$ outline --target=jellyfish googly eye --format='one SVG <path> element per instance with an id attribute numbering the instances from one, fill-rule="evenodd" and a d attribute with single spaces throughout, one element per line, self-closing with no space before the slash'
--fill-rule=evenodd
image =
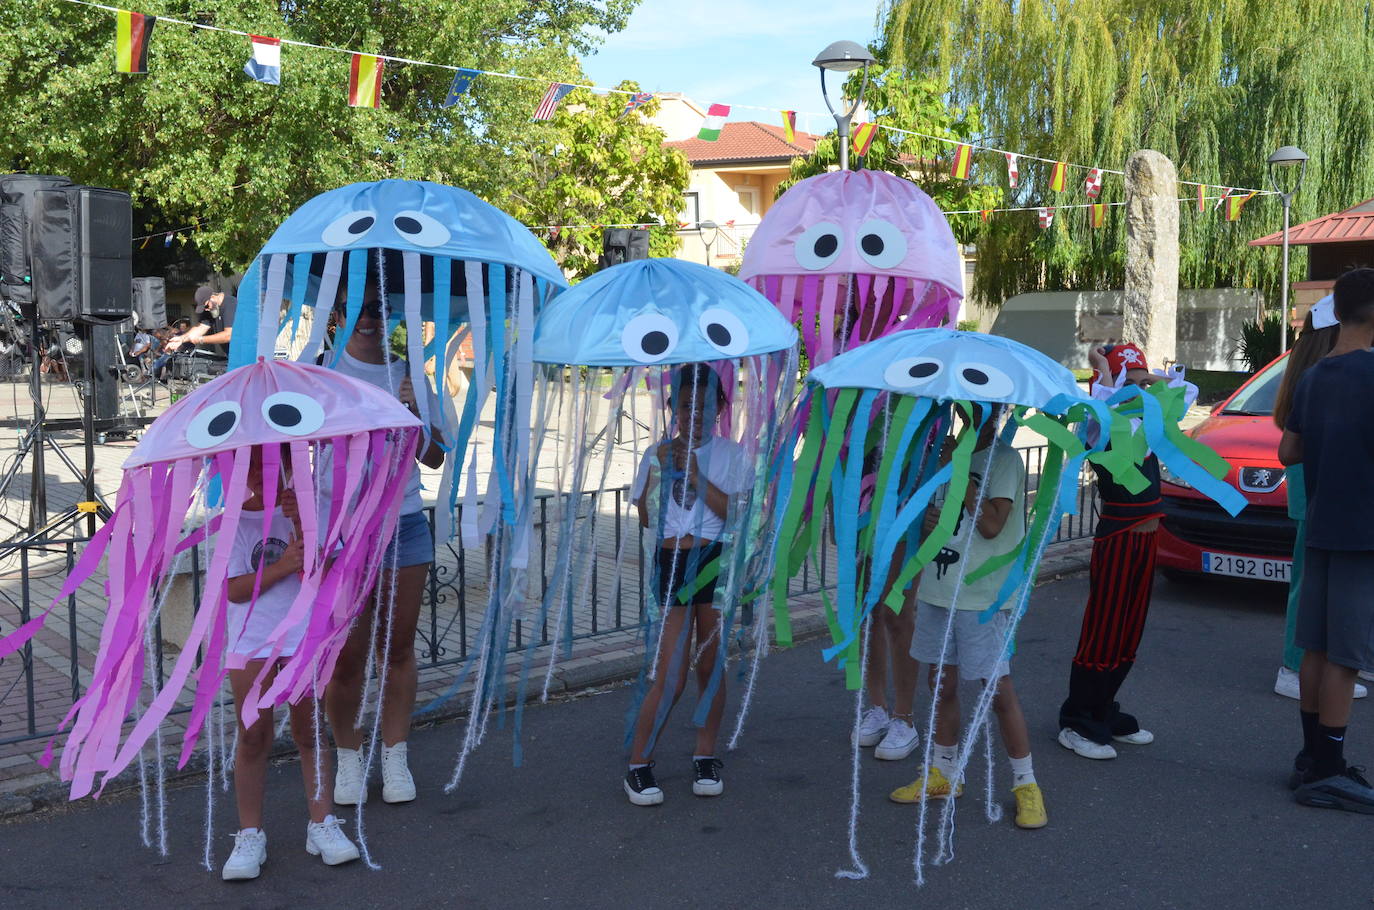
<path id="1" fill-rule="evenodd" d="M 731 357 L 740 356 L 749 346 L 749 333 L 743 322 L 736 314 L 722 308 L 714 307 L 702 312 L 698 320 L 699 329 L 710 345 L 724 355 Z"/>
<path id="2" fill-rule="evenodd" d="M 451 233 L 447 228 L 430 215 L 414 210 L 397 212 L 393 219 L 393 225 L 398 234 L 410 242 L 423 247 L 439 247 L 450 241 Z"/>
<path id="3" fill-rule="evenodd" d="M 857 237 L 858 250 L 863 259 L 876 269 L 890 269 L 900 264 L 906 257 L 908 248 L 906 238 L 896 226 L 884 220 L 874 219 L 866 222 L 860 227 Z"/>
<path id="4" fill-rule="evenodd" d="M 933 380 L 944 372 L 944 362 L 930 357 L 910 357 L 900 359 L 890 364 L 884 372 L 884 381 L 891 386 L 902 391 L 912 391 L 920 388 Z"/>
<path id="5" fill-rule="evenodd" d="M 325 417 L 322 407 L 312 398 L 300 393 L 283 391 L 274 393 L 263 400 L 261 407 L 261 413 L 264 420 L 274 430 L 290 436 L 304 436 L 313 433 L 323 425 Z"/>
<path id="6" fill-rule="evenodd" d="M 622 347 L 631 358 L 641 363 L 656 363 L 667 358 L 678 345 L 679 331 L 677 325 L 670 317 L 657 313 L 644 313 L 633 318 L 627 323 L 622 333 Z"/>
<path id="7" fill-rule="evenodd" d="M 375 212 L 370 210 L 357 210 L 338 217 L 325 228 L 321 235 L 322 242 L 332 247 L 344 247 L 355 243 L 365 237 L 375 226 L 377 218 Z"/>
<path id="8" fill-rule="evenodd" d="M 230 401 L 221 401 L 207 407 L 190 420 L 185 433 L 187 442 L 192 446 L 199 449 L 207 449 L 222 443 L 231 436 L 240 424 L 242 412 L 238 403 Z"/>
<path id="9" fill-rule="evenodd" d="M 813 271 L 819 271 L 831 265 L 838 257 L 841 251 L 843 235 L 840 226 L 830 222 L 818 222 L 802 233 L 795 243 L 794 254 L 797 261 L 803 268 Z"/>
<path id="10" fill-rule="evenodd" d="M 959 363 L 955 370 L 956 378 L 960 385 L 969 391 L 972 398 L 984 400 L 1001 399 L 1010 395 L 1014 387 L 1013 381 L 1000 369 L 983 363 L 964 361 Z"/>

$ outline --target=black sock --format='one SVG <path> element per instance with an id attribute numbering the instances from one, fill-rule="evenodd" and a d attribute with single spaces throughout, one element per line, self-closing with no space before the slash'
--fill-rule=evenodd
<path id="1" fill-rule="evenodd" d="M 1315 712 L 1307 712 L 1300 709 L 1303 737 L 1302 753 L 1309 756 L 1315 754 L 1319 713 Z"/>
<path id="2" fill-rule="evenodd" d="M 1343 746 L 1347 727 L 1329 727 L 1318 723 L 1314 754 L 1314 776 L 1319 779 L 1339 774 L 1345 770 L 1345 761 L 1343 755 Z"/>

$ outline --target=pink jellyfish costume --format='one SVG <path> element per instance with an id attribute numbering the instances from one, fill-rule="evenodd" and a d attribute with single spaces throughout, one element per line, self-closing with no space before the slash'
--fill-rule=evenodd
<path id="1" fill-rule="evenodd" d="M 89 543 L 53 605 L 64 601 L 108 559 L 108 607 L 90 684 L 63 721 L 62 730 L 70 729 L 60 760 L 61 778 L 71 781 L 71 799 L 83 797 L 130 765 L 173 708 L 191 676 L 195 676 L 194 693 L 178 765 L 186 765 L 229 670 L 253 656 L 235 654 L 228 633 L 226 584 L 231 542 L 241 522 L 261 521 L 264 537 L 280 498 L 283 445 L 288 449 L 306 557 L 298 596 L 266 641 L 275 657 L 300 639 L 266 692 L 260 676 L 242 707 L 244 716 L 322 691 L 353 622 L 365 605 L 396 521 L 422 423 L 391 395 L 328 369 L 304 364 L 260 360 L 225 374 L 179 401 L 151 425 L 126 462 L 115 511 Z M 202 599 L 187 639 L 166 681 L 144 678 L 152 630 L 177 556 L 206 538 L 213 539 Z M 250 457 L 260 446 L 264 512 L 244 512 Z M 0 657 L 16 650 L 37 633 L 52 609 L 0 640 Z M 313 467 L 333 472 L 330 499 L 319 501 Z M 205 490 L 216 479 L 222 486 L 221 506 L 205 509 Z M 125 736 L 124 721 L 132 712 L 138 718 Z M 145 705 L 143 683 L 151 689 Z"/>
<path id="2" fill-rule="evenodd" d="M 946 217 L 929 196 L 910 181 L 885 172 L 840 170 L 810 177 L 792 186 L 770 208 L 747 246 L 739 274 L 800 328 L 807 363 L 814 367 L 859 344 L 904 329 L 935 327 L 955 320 L 963 294 L 962 259 Z"/>

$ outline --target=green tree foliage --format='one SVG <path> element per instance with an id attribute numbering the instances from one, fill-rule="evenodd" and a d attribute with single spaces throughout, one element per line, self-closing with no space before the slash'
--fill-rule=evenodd
<path id="1" fill-rule="evenodd" d="M 908 135 L 879 129 L 863 159 L 850 158 L 851 167 L 886 171 L 914 181 L 945 211 L 974 211 L 1000 206 L 1004 194 L 999 188 L 981 183 L 954 179 L 950 174 L 955 146 L 929 136 L 969 143 L 983 131 L 977 108 L 948 108 L 943 97 L 943 87 L 934 79 L 914 77 L 899 69 L 874 66 L 869 68 L 865 102 L 871 118 L 883 124 L 923 135 Z M 833 131 L 819 138 L 812 155 L 793 160 L 790 179 L 779 188 L 780 193 L 797 181 L 838 167 L 837 134 Z M 973 242 L 979 234 L 980 215 L 951 215 L 949 221 L 957 239 L 962 243 Z M 857 73 L 846 82 L 844 95 L 857 96 L 862 76 Z"/>
<path id="2" fill-rule="evenodd" d="M 529 120 L 550 80 L 579 81 L 577 54 L 588 49 L 596 31 L 622 28 L 635 0 L 176 0 L 143 0 L 140 12 L 337 47 L 538 77 L 532 81 L 480 76 L 455 107 L 441 108 L 453 73 L 439 68 L 387 64 L 379 110 L 349 109 L 346 96 L 350 59 L 347 54 L 284 46 L 280 87 L 255 83 L 241 73 L 250 50 L 247 38 L 159 22 L 150 43 L 148 75 L 114 73 L 115 17 L 111 12 L 50 0 L 0 5 L 0 89 L 7 105 L 0 132 L 4 169 L 63 174 L 79 182 L 129 189 L 136 203 L 136 234 L 202 224 L 192 236 L 199 253 L 224 270 L 243 268 L 282 219 L 309 197 L 350 182 L 390 178 L 425 179 L 466 187 L 499 207 L 559 223 L 558 187 L 542 176 L 531 149 L 610 206 L 596 221 L 675 219 L 682 187 L 649 185 L 655 179 L 677 180 L 678 170 L 659 161 L 646 177 L 635 155 L 607 149 L 657 148 L 663 136 L 636 116 L 615 120 L 601 115 L 617 96 L 583 104 L 600 133 L 586 130 L 578 116 L 564 110 L 549 124 Z M 612 206 L 627 190 L 636 193 L 633 220 Z"/>
<path id="3" fill-rule="evenodd" d="M 552 130 L 531 131 L 513 142 L 511 155 L 528 176 L 520 185 L 509 189 L 507 211 L 528 225 L 574 225 L 558 231 L 548 242 L 563 267 L 579 277 L 595 272 L 602 245 L 602 225 L 660 223 L 650 230 L 650 255 L 670 256 L 677 250 L 676 217 L 691 176 L 687 160 L 680 151 L 663 147 L 664 134 L 646 121 L 656 113 L 660 102 L 650 101 L 629 115 L 623 115 L 627 96 L 615 94 L 600 96 L 579 88 L 571 93 L 555 115 Z M 638 87 L 629 81 L 618 87 L 634 92 Z"/>
<path id="4" fill-rule="evenodd" d="M 916 72 L 948 74 L 947 90 L 953 105 L 978 105 L 996 146 L 1047 158 L 1120 169 L 1133 150 L 1155 148 L 1176 162 L 1181 180 L 1267 189 L 1264 161 L 1282 144 L 1299 144 L 1311 157 L 1306 180 L 1294 203 L 1295 222 L 1344 209 L 1374 194 L 1374 81 L 1368 73 L 1374 54 L 1374 23 L 1369 3 L 1343 0 L 1029 0 L 888 0 L 882 14 L 892 61 Z M 1083 210 L 1064 210 L 1051 231 L 1040 231 L 1033 214 L 994 218 L 980 239 L 976 283 L 984 296 L 996 303 L 1020 291 L 1046 288 L 1097 289 L 1122 286 L 1125 230 L 1120 209 L 1114 209 L 1103 230 L 1093 231 Z M 1191 187 L 1182 188 L 1181 281 L 1187 287 L 1242 286 L 1277 294 L 1280 260 L 1273 249 L 1248 248 L 1245 241 L 1279 228 L 1282 210 L 1273 196 L 1251 199 L 1240 221 L 1227 224 L 1216 208 L 1196 215 Z M 1023 187 L 1012 196 L 1025 205 L 1083 203 L 1083 171 L 1071 171 L 1065 193 L 1048 192 L 1049 165 L 1022 162 Z M 1005 182 L 1004 162 L 984 152 L 974 170 Z M 1121 177 L 1107 175 L 1101 200 L 1123 199 Z M 1302 275 L 1304 258 L 1299 249 L 1294 272 Z"/>

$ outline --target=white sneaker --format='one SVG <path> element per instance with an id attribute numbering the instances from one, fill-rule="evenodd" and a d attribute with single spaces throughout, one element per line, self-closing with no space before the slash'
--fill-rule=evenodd
<path id="1" fill-rule="evenodd" d="M 331 814 L 321 823 L 310 822 L 307 827 L 306 852 L 314 856 L 320 856 L 326 865 L 334 866 L 359 859 L 360 853 L 356 845 L 345 836 L 340 827 L 342 822 Z"/>
<path id="2" fill-rule="evenodd" d="M 340 805 L 358 805 L 366 799 L 366 790 L 364 778 L 363 758 L 361 750 L 338 748 L 336 752 L 336 772 L 333 799 L 334 803 Z"/>
<path id="3" fill-rule="evenodd" d="M 1115 741 L 1134 745 L 1145 745 L 1154 742 L 1154 735 L 1148 730 L 1140 729 L 1133 733 L 1112 736 Z"/>
<path id="4" fill-rule="evenodd" d="M 391 804 L 413 801 L 416 797 L 416 789 L 413 778 L 407 764 L 407 744 L 402 742 L 393 747 L 382 746 L 382 761 L 383 797 L 384 802 Z"/>
<path id="5" fill-rule="evenodd" d="M 227 881 L 256 879 L 260 874 L 261 867 L 267 860 L 265 832 L 259 829 L 241 830 L 234 835 L 235 845 L 222 870 L 222 880 Z"/>
<path id="6" fill-rule="evenodd" d="M 887 734 L 890 722 L 890 718 L 884 707 L 872 706 L 862 716 L 857 733 L 858 745 L 862 747 L 872 747 L 881 742 Z"/>
<path id="7" fill-rule="evenodd" d="M 1117 758 L 1117 751 L 1110 745 L 1099 744 L 1082 736 L 1070 728 L 1062 728 L 1057 739 L 1061 745 L 1082 757 L 1098 760 L 1107 760 Z"/>
<path id="8" fill-rule="evenodd" d="M 1279 669 L 1274 688 L 1275 693 L 1295 700 L 1300 699 L 1300 691 L 1299 674 L 1281 665 Z M 1357 682 L 1354 686 L 1353 698 L 1358 699 L 1368 696 L 1367 687 Z M 1360 674 L 1360 678 L 1369 678 L 1363 670 Z"/>
<path id="9" fill-rule="evenodd" d="M 913 725 L 899 718 L 893 718 L 888 728 L 886 735 L 874 751 L 874 758 L 881 760 L 902 760 L 909 756 L 918 746 L 919 736 Z"/>

